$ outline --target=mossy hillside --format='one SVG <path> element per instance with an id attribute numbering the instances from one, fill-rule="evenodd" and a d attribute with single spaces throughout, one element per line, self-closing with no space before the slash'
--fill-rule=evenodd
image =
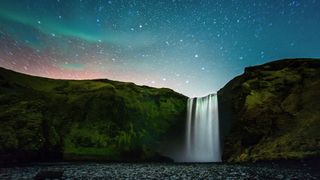
<path id="1" fill-rule="evenodd" d="M 221 101 L 222 110 L 226 109 L 233 115 L 222 119 L 232 124 L 228 134 L 224 140 L 224 147 L 223 158 L 229 161 L 236 162 L 265 160 L 284 159 L 298 159 L 317 156 L 320 156 L 320 100 L 320 61 L 313 59 L 294 59 L 277 61 L 254 67 L 247 68 L 244 74 L 229 82 L 224 88 L 219 91 L 219 97 Z"/>
<path id="2" fill-rule="evenodd" d="M 0 68 L 0 140 L 1 144 L 0 151 L 3 154 L 15 152 L 33 151 L 40 152 L 60 152 L 67 159 L 82 160 L 80 159 L 111 160 L 144 160 L 151 159 L 157 155 L 157 149 L 165 139 L 176 134 L 175 127 L 182 129 L 186 106 L 186 97 L 167 89 L 159 89 L 136 85 L 132 83 L 125 83 L 107 80 L 85 80 L 81 81 L 65 80 L 55 80 L 24 75 Z"/>

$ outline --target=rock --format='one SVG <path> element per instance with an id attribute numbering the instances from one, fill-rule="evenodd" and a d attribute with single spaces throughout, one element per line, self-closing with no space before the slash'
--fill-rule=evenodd
<path id="1" fill-rule="evenodd" d="M 320 59 L 287 59 L 272 62 L 257 66 L 246 68 L 244 74 L 236 77 L 228 83 L 218 92 L 219 102 L 219 112 L 222 135 L 222 140 L 224 141 L 223 160 L 231 162 L 239 162 L 269 160 L 288 159 L 301 159 L 311 157 L 319 157 L 320 153 L 320 91 Z"/>
<path id="2" fill-rule="evenodd" d="M 277 175 L 276 178 L 279 179 L 283 179 L 284 177 L 284 176 L 280 174 L 281 175 Z"/>
<path id="3" fill-rule="evenodd" d="M 36 180 L 54 179 L 62 179 L 63 173 L 63 171 L 41 171 L 33 178 Z"/>

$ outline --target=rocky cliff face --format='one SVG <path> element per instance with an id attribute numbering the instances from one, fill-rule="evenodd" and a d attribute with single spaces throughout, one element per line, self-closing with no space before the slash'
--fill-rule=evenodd
<path id="1" fill-rule="evenodd" d="M 63 80 L 55 80 L 29 76 L 0 68 L 0 158 L 1 162 L 10 161 L 31 160 L 36 159 L 61 158 L 65 160 L 84 160 L 88 159 L 99 160 L 125 161 L 130 160 L 148 160 L 158 158 L 157 149 L 161 144 L 161 142 L 171 136 L 177 136 L 178 131 L 183 132 L 186 106 L 186 97 L 169 89 L 159 89 L 127 83 L 105 80 L 85 80 L 81 81 Z"/>
<path id="2" fill-rule="evenodd" d="M 230 162 L 238 162 L 264 160 L 285 159 L 297 159 L 316 156 L 320 155 L 320 59 L 286 59 L 272 62 L 258 66 L 250 67 L 246 68 L 244 74 L 237 77 L 232 80 L 218 92 L 221 123 L 224 144 L 223 159 Z"/>

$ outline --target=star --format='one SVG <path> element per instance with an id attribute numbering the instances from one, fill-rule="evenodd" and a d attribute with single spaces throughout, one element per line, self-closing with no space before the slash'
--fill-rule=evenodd
<path id="1" fill-rule="evenodd" d="M 19 3 L 12 1 L 0 1 L 0 57 L 0 66 L 17 71 L 50 78 L 67 79 L 93 79 L 98 78 L 129 82 L 156 87 L 166 87 L 188 96 L 201 96 L 218 90 L 234 77 L 242 73 L 242 69 L 246 67 L 288 57 L 319 57 L 318 43 L 320 39 L 317 31 L 320 27 L 319 21 L 320 13 L 316 7 L 320 7 L 320 1 L 272 1 L 247 3 L 243 1 L 234 1 L 230 2 L 205 0 L 201 1 L 152 1 L 147 0 L 131 1 L 94 1 L 76 0 L 72 1 L 52 0 L 33 1 L 27 0 L 19 0 Z"/>

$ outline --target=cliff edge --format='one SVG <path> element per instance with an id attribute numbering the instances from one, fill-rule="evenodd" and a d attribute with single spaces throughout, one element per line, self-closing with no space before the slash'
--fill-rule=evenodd
<path id="1" fill-rule="evenodd" d="M 228 83 L 218 92 L 222 135 L 222 140 L 224 141 L 223 156 L 223 160 L 231 162 L 260 161 L 267 160 L 292 159 L 301 159 L 320 155 L 320 59 L 285 59 L 256 66 L 246 68 L 244 74 L 236 77 Z"/>

